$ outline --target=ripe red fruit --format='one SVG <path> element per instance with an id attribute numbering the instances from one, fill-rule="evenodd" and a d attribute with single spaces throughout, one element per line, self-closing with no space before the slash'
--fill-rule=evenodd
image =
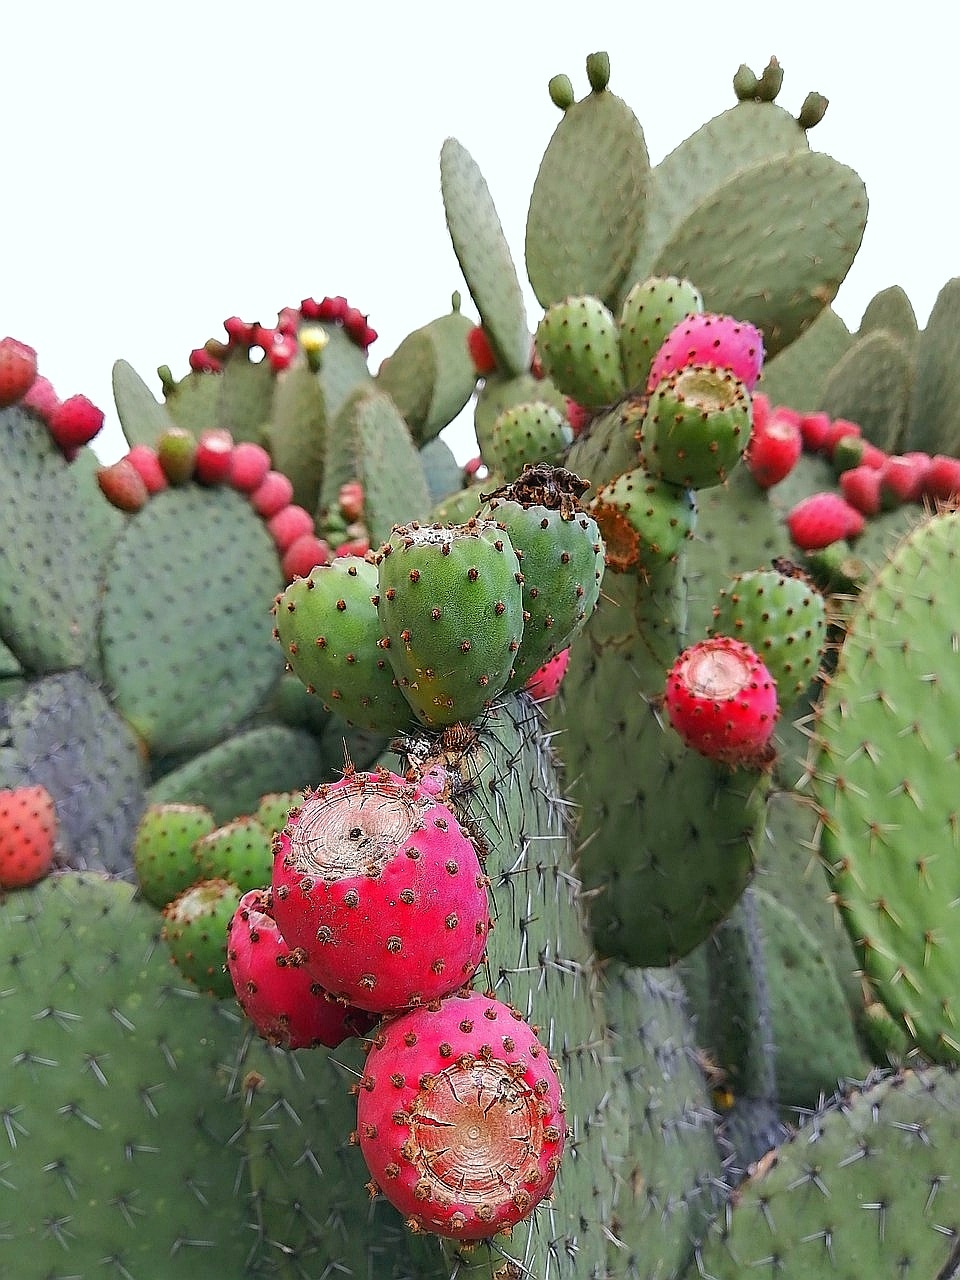
<path id="1" fill-rule="evenodd" d="M 34 883 L 47 874 L 53 862 L 58 826 L 54 802 L 47 789 L 40 784 L 0 790 L 0 889 L 11 889 L 24 887 Z"/>
<path id="2" fill-rule="evenodd" d="M 291 503 L 294 491 L 292 481 L 280 471 L 269 470 L 259 485 L 250 495 L 250 503 L 262 518 L 268 519 Z"/>
<path id="3" fill-rule="evenodd" d="M 886 459 L 880 473 L 880 487 L 882 503 L 887 507 L 895 507 L 905 503 L 918 501 L 924 492 L 926 477 L 931 465 L 930 456 L 924 453 L 913 453 L 904 455 L 892 455 Z"/>
<path id="4" fill-rule="evenodd" d="M 295 539 L 283 554 L 281 562 L 281 570 L 286 581 L 293 581 L 294 577 L 308 578 L 314 568 L 327 564 L 330 559 L 330 548 L 326 541 L 311 533 L 306 533 Z"/>
<path id="5" fill-rule="evenodd" d="M 20 402 L 23 408 L 28 408 L 35 412 L 44 422 L 49 423 L 50 417 L 59 405 L 60 401 L 51 383 L 43 375 L 38 375 Z"/>
<path id="6" fill-rule="evenodd" d="M 0 342 L 0 409 L 18 402 L 29 391 L 37 376 L 37 355 L 33 348 L 7 335 Z"/>
<path id="7" fill-rule="evenodd" d="M 593 416 L 590 412 L 570 397 L 565 397 L 566 415 L 568 423 L 575 438 L 580 435 Z"/>
<path id="8" fill-rule="evenodd" d="M 759 430 L 755 421 L 744 459 L 754 479 L 761 488 L 768 489 L 783 480 L 791 471 L 802 453 L 803 443 L 799 427 L 792 417 L 776 408 L 764 421 Z"/>
<path id="9" fill-rule="evenodd" d="M 335 558 L 354 556 L 364 558 L 370 550 L 370 540 L 369 536 L 349 538 L 337 546 L 335 552 Z"/>
<path id="10" fill-rule="evenodd" d="M 254 323 L 244 321 L 235 315 L 224 320 L 223 326 L 231 342 L 240 345 L 248 347 L 252 344 L 256 327 Z"/>
<path id="11" fill-rule="evenodd" d="M 371 1175 L 370 1192 L 378 1190 L 405 1216 L 409 1228 L 463 1241 L 486 1239 L 527 1219 L 552 1186 L 561 1163 L 566 1132 L 562 1088 L 556 1063 L 517 1010 L 480 993 L 464 992 L 393 1018 L 382 1025 L 368 1054 L 357 1090 L 357 1140 Z"/>
<path id="12" fill-rule="evenodd" d="M 935 455 L 931 460 L 925 479 L 925 492 L 928 497 L 938 500 L 946 501 L 960 497 L 960 459 L 945 455 Z"/>
<path id="13" fill-rule="evenodd" d="M 555 655 L 528 677 L 524 687 L 537 701 L 544 701 L 555 696 L 564 678 L 569 661 L 570 651 L 567 647 Z"/>
<path id="14" fill-rule="evenodd" d="M 294 504 L 289 504 L 267 520 L 267 526 L 279 553 L 282 557 L 297 539 L 314 533 L 313 517 L 303 508 Z"/>
<path id="15" fill-rule="evenodd" d="M 341 296 L 323 298 L 318 309 L 318 318 L 327 321 L 343 321 L 349 306 L 347 299 Z"/>
<path id="16" fill-rule="evenodd" d="M 159 458 L 155 450 L 146 445 L 134 445 L 126 455 L 126 459 L 138 472 L 143 480 L 149 494 L 154 494 L 166 488 L 168 483 L 166 475 L 160 463 Z"/>
<path id="17" fill-rule="evenodd" d="M 824 450 L 831 430 L 831 420 L 828 414 L 824 412 L 815 412 L 801 415 L 799 424 L 804 446 L 808 452 L 820 452 Z"/>
<path id="18" fill-rule="evenodd" d="M 788 514 L 786 522 L 793 542 L 800 550 L 808 551 L 821 549 L 843 538 L 855 538 L 862 533 L 864 526 L 864 516 L 836 493 L 825 491 L 813 494 L 799 502 Z"/>
<path id="19" fill-rule="evenodd" d="M 837 418 L 831 422 L 822 445 L 822 451 L 832 458 L 835 449 L 839 441 L 851 437 L 861 438 L 862 430 L 859 425 L 848 420 Z"/>
<path id="20" fill-rule="evenodd" d="M 274 370 L 280 372 L 290 367 L 296 356 L 298 349 L 296 338 L 278 331 L 270 345 L 265 348 L 267 359 Z"/>
<path id="21" fill-rule="evenodd" d="M 375 1021 L 369 1013 L 334 1002 L 309 969 L 307 952 L 287 946 L 273 916 L 271 890 L 262 887 L 244 894 L 230 923 L 227 938 L 227 967 L 240 1005 L 264 1040 L 288 1050 L 321 1045 L 332 1049 L 347 1038 L 367 1032 Z"/>
<path id="22" fill-rule="evenodd" d="M 270 469 L 271 460 L 268 452 L 259 445 L 251 442 L 239 442 L 232 448 L 228 481 L 238 491 L 248 494 L 253 493 L 260 485 Z"/>
<path id="23" fill-rule="evenodd" d="M 53 410 L 48 421 L 48 427 L 52 436 L 60 448 L 66 452 L 86 444 L 95 437 L 102 427 L 105 414 L 84 395 L 74 395 L 61 403 Z"/>
<path id="24" fill-rule="evenodd" d="M 200 373 L 222 373 L 222 361 L 202 347 L 191 351 L 188 360 L 189 366 L 192 371 Z"/>
<path id="25" fill-rule="evenodd" d="M 225 483 L 229 480 L 232 466 L 233 440 L 229 431 L 223 428 L 210 428 L 202 431 L 197 446 L 194 462 L 194 477 L 200 484 L 214 485 Z"/>
<path id="26" fill-rule="evenodd" d="M 877 514 L 881 506 L 881 471 L 867 464 L 861 464 L 842 473 L 840 477 L 840 486 L 845 500 L 860 513 L 869 517 Z"/>
<path id="27" fill-rule="evenodd" d="M 364 501 L 364 492 L 362 484 L 358 481 L 350 481 L 341 485 L 338 494 L 338 504 L 341 513 L 348 522 L 360 519 L 363 513 Z"/>
<path id="28" fill-rule="evenodd" d="M 495 371 L 497 367 L 497 361 L 488 337 L 486 333 L 481 326 L 474 326 L 467 335 L 468 350 L 476 372 L 478 376 L 485 377 Z"/>
<path id="29" fill-rule="evenodd" d="M 769 743 L 778 713 L 776 682 L 750 645 L 726 636 L 718 636 L 699 642 L 681 653 L 668 674 L 663 704 L 672 725 L 687 745 L 710 759 L 733 766 L 755 766 L 766 763 L 769 757 Z"/>
<path id="30" fill-rule="evenodd" d="M 150 492 L 140 471 L 129 458 L 125 457 L 113 464 L 99 469 L 96 474 L 99 487 L 109 502 L 120 510 L 131 513 L 141 510 L 148 500 Z"/>

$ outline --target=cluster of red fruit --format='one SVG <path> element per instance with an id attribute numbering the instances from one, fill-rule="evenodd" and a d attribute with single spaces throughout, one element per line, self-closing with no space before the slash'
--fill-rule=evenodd
<path id="1" fill-rule="evenodd" d="M 236 349 L 260 348 L 274 370 L 282 371 L 291 365 L 299 350 L 298 334 L 303 323 L 325 322 L 338 325 L 364 353 L 379 335 L 369 324 L 367 316 L 349 304 L 345 297 L 325 297 L 319 302 L 312 298 L 303 299 L 299 308 L 287 307 L 279 312 L 277 325 L 272 327 L 245 321 L 234 315 L 223 322 L 228 337 L 227 343 L 211 338 L 204 346 L 191 351 L 189 359 L 190 368 L 196 372 L 222 372 L 224 360 Z"/>
<path id="2" fill-rule="evenodd" d="M 72 461 L 80 447 L 89 443 L 103 427 L 104 415 L 85 395 L 74 395 L 61 402 L 49 380 L 37 374 L 37 352 L 26 344 L 8 336 L 0 340 L 0 409 L 17 404 L 35 413 L 47 426 L 52 437 L 68 461 Z"/>

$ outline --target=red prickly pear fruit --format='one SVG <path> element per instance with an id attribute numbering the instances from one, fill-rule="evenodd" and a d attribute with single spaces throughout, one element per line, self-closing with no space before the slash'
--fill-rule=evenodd
<path id="1" fill-rule="evenodd" d="M 240 442 L 234 445 L 231 455 L 228 483 L 239 492 L 251 494 L 259 487 L 270 469 L 270 455 L 262 446 L 249 442 Z"/>
<path id="2" fill-rule="evenodd" d="M 375 1013 L 395 1012 L 443 996 L 470 981 L 484 953 L 489 923 L 486 884 L 475 846 L 452 812 L 415 784 L 382 769 L 372 774 L 351 772 L 309 794 L 275 841 L 272 883 L 275 920 L 288 944 L 308 950 L 312 972 L 336 998 Z"/>
<path id="3" fill-rule="evenodd" d="M 21 400 L 21 407 L 30 409 L 40 417 L 44 422 L 49 423 L 49 419 L 60 403 L 59 399 L 50 381 L 39 374 Z"/>
<path id="4" fill-rule="evenodd" d="M 112 505 L 124 512 L 135 513 L 143 508 L 150 496 L 150 491 L 140 471 L 129 458 L 125 457 L 111 465 L 97 469 L 97 482 L 103 494 Z"/>
<path id="5" fill-rule="evenodd" d="M 277 329 L 283 336 L 295 338 L 298 332 L 301 315 L 299 308 L 285 307 L 279 312 L 278 317 Z"/>
<path id="6" fill-rule="evenodd" d="M 162 467 L 170 485 L 184 484 L 193 479 L 197 449 L 197 442 L 191 431 L 178 427 L 170 427 L 161 432 L 157 439 L 155 448 Z"/>
<path id="7" fill-rule="evenodd" d="M 369 535 L 360 537 L 349 538 L 337 546 L 335 553 L 335 557 L 346 557 L 350 556 L 362 558 L 369 553 L 371 546 Z"/>
<path id="8" fill-rule="evenodd" d="M 960 459 L 945 455 L 933 455 L 924 483 L 926 496 L 938 501 L 949 501 L 957 498 L 960 493 Z"/>
<path id="9" fill-rule="evenodd" d="M 303 320 L 314 321 L 320 319 L 320 305 L 316 300 L 311 297 L 302 300 L 300 306 L 300 315 Z"/>
<path id="10" fill-rule="evenodd" d="M 284 555 L 297 539 L 314 533 L 313 517 L 303 508 L 294 504 L 288 504 L 267 521 L 267 527 L 280 555 Z"/>
<path id="11" fill-rule="evenodd" d="M 781 482 L 792 470 L 802 453 L 803 445 L 799 427 L 792 417 L 776 409 L 764 419 L 763 426 L 758 428 L 755 417 L 752 432 L 745 452 L 744 460 L 756 483 L 763 489 L 768 489 Z M 758 397 L 753 396 L 754 411 Z"/>
<path id="12" fill-rule="evenodd" d="M 231 342 L 240 346 L 248 347 L 252 345 L 256 326 L 252 323 L 244 321 L 237 316 L 232 316 L 223 321 L 223 326 Z"/>
<path id="13" fill-rule="evenodd" d="M 791 539 L 798 548 L 805 551 L 819 550 L 841 539 L 852 539 L 860 535 L 864 527 L 864 516 L 840 496 L 834 492 L 823 491 L 811 495 L 799 502 L 788 514 L 786 520 Z"/>
<path id="14" fill-rule="evenodd" d="M 852 436 L 859 439 L 862 435 L 862 430 L 859 425 L 848 420 L 839 418 L 832 420 L 821 449 L 832 459 L 836 448 L 839 442 Z"/>
<path id="15" fill-rule="evenodd" d="M 916 453 L 908 455 L 892 455 L 886 459 L 880 471 L 880 489 L 882 506 L 887 509 L 894 508 L 906 503 L 919 501 L 924 492 L 926 478 L 931 462 L 929 455 Z"/>
<path id="16" fill-rule="evenodd" d="M 485 465 L 481 456 L 477 455 L 467 461 L 463 466 L 463 473 L 466 479 L 471 480 Z"/>
<path id="17" fill-rule="evenodd" d="M 361 346 L 367 329 L 367 318 L 355 307 L 348 307 L 342 320 L 343 328 L 351 339 L 356 345 Z"/>
<path id="18" fill-rule="evenodd" d="M 372 1179 L 369 1190 L 381 1192 L 406 1219 L 410 1229 L 465 1241 L 487 1239 L 527 1219 L 551 1188 L 561 1164 L 566 1131 L 562 1085 L 556 1063 L 517 1010 L 480 993 L 462 993 L 390 1019 L 376 1034 L 357 1087 L 356 1137 Z"/>
<path id="19" fill-rule="evenodd" d="M 348 522 L 358 520 L 362 517 L 364 506 L 364 490 L 362 484 L 358 481 L 349 481 L 340 486 L 338 494 L 338 505 L 341 513 Z"/>
<path id="20" fill-rule="evenodd" d="M 479 377 L 485 377 L 495 371 L 497 367 L 496 357 L 491 346 L 488 336 L 481 326 L 476 326 L 468 332 L 467 339 L 468 350 L 476 372 Z"/>
<path id="21" fill-rule="evenodd" d="M 760 392 L 753 392 L 752 399 L 753 431 L 762 431 L 770 417 L 773 410 L 768 397 Z M 798 427 L 799 425 L 799 415 L 796 414 Z M 793 414 L 792 410 L 788 413 Z"/>
<path id="22" fill-rule="evenodd" d="M 293 496 L 293 484 L 284 473 L 270 469 L 259 485 L 250 495 L 250 503 L 263 519 L 268 519 L 290 504 Z"/>
<path id="23" fill-rule="evenodd" d="M 770 763 L 770 741 L 778 714 L 777 686 L 765 665 L 749 645 L 727 636 L 717 636 L 697 643 L 682 652 L 667 675 L 664 704 L 670 723 L 687 745 L 708 758 L 727 765 L 753 767 Z"/>
<path id="24" fill-rule="evenodd" d="M 565 397 L 565 408 L 567 421 L 575 438 L 579 436 L 590 421 L 593 415 L 576 401 L 569 397 Z"/>
<path id="25" fill-rule="evenodd" d="M 282 555 L 281 570 L 286 581 L 292 582 L 295 577 L 307 578 L 315 567 L 326 565 L 330 559 L 330 549 L 328 543 L 312 533 L 305 533 L 294 540 Z"/>
<path id="26" fill-rule="evenodd" d="M 37 377 L 37 354 L 33 348 L 7 335 L 0 342 L 0 408 L 4 408 L 16 403 L 27 394 Z"/>
<path id="27" fill-rule="evenodd" d="M 805 450 L 809 452 L 824 452 L 831 429 L 831 420 L 828 414 L 824 412 L 814 412 L 801 415 L 800 420 L 800 429 Z"/>
<path id="28" fill-rule="evenodd" d="M 555 696 L 564 678 L 569 661 L 570 649 L 563 649 L 530 675 L 524 687 L 536 701 L 545 701 Z"/>
<path id="29" fill-rule="evenodd" d="M 369 348 L 378 338 L 378 332 L 365 322 L 361 335 L 357 339 L 357 343 L 365 353 Z"/>
<path id="30" fill-rule="evenodd" d="M 706 366 L 730 371 L 752 391 L 760 375 L 764 356 L 762 335 L 756 327 L 746 322 L 739 322 L 732 317 L 705 312 L 688 315 L 668 333 L 652 362 L 647 384 L 648 393 L 652 392 L 663 379 L 690 365 Z"/>
<path id="31" fill-rule="evenodd" d="M 84 395 L 75 395 L 62 402 L 53 410 L 48 421 L 48 428 L 55 441 L 63 451 L 74 450 L 90 442 L 102 428 L 105 414 Z"/>
<path id="32" fill-rule="evenodd" d="M 126 455 L 126 459 L 137 471 L 143 480 L 149 494 L 152 495 L 166 488 L 168 483 L 167 479 L 155 450 L 146 445 L 134 445 Z"/>
<path id="33" fill-rule="evenodd" d="M 188 360 L 189 367 L 193 372 L 221 374 L 223 368 L 221 360 L 202 347 L 191 351 Z"/>
<path id="34" fill-rule="evenodd" d="M 298 348 L 296 338 L 278 332 L 273 341 L 266 349 L 266 357 L 274 371 L 281 372 L 290 367 L 296 356 Z"/>
<path id="35" fill-rule="evenodd" d="M 863 515 L 869 517 L 876 515 L 881 510 L 881 471 L 871 466 L 863 463 L 844 472 L 840 475 L 840 486 L 844 499 L 853 507 Z"/>
<path id="36" fill-rule="evenodd" d="M 54 802 L 46 788 L 39 784 L 0 790 L 0 890 L 18 889 L 35 883 L 48 873 L 53 863 L 58 827 Z"/>
<path id="37" fill-rule="evenodd" d="M 243 895 L 227 931 L 227 966 L 240 1006 L 253 1023 L 259 1035 L 274 1045 L 290 1050 L 318 1046 L 334 1048 L 351 1036 L 364 1034 L 375 1022 L 369 1013 L 336 1003 L 309 970 L 307 952 L 287 946 L 273 916 L 270 889 L 252 889 Z"/>
<path id="38" fill-rule="evenodd" d="M 234 444 L 231 433 L 223 428 L 210 428 L 201 432 L 197 445 L 194 463 L 194 477 L 199 483 L 207 485 L 217 485 L 227 483 L 231 473 Z"/>
<path id="39" fill-rule="evenodd" d="M 349 305 L 346 298 L 339 296 L 334 297 L 325 297 L 319 305 L 319 320 L 342 322 Z"/>

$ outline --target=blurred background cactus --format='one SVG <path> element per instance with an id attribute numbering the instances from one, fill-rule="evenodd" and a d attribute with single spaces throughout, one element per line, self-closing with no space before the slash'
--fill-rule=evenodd
<path id="1" fill-rule="evenodd" d="M 464 143 L 448 138 L 439 155 L 443 210 L 476 319 L 454 292 L 450 312 L 421 322 L 373 372 L 370 318 L 341 297 L 306 298 L 267 326 L 230 317 L 178 380 L 162 365 L 159 395 L 123 360 L 114 367 L 114 398 L 130 451 L 104 468 L 89 449 L 103 415 L 53 396 L 18 343 L 0 354 L 0 790 L 0 1034 L 13 1087 L 0 1103 L 0 1276 L 165 1275 L 627 1277 L 734 1276 L 760 1265 L 801 1276 L 952 1276 L 960 1247 L 957 959 L 956 664 L 960 420 L 955 399 L 957 281 L 948 282 L 922 331 L 902 289 L 879 292 L 853 334 L 830 307 L 861 243 L 868 199 L 856 172 L 810 145 L 827 100 L 811 92 L 796 115 L 780 107 L 781 66 L 736 71 L 734 103 L 652 166 L 640 122 L 610 87 L 610 58 L 590 54 L 583 98 L 566 75 L 549 82 L 560 117 L 531 188 L 523 263 L 543 314 L 531 325 L 513 256 L 484 176 Z M 365 1178 L 349 1085 L 363 1089 L 365 1041 L 346 1033 L 333 1048 L 286 1048 L 256 1036 L 225 974 L 227 926 L 243 893 L 270 883 L 274 841 L 308 788 L 375 763 L 441 790 L 483 856 L 494 926 L 475 983 L 535 1025 L 565 1084 L 566 1153 L 553 1194 L 507 1233 L 472 1243 L 415 1232 Z M 495 615 L 522 618 L 517 662 L 460 716 L 451 679 L 442 716 L 389 648 L 410 644 L 379 597 L 424 525 L 477 518 L 511 556 Z M 708 734 L 700 705 L 683 721 L 685 654 L 720 637 L 703 686 L 725 714 Z M 474 414 L 477 458 L 461 468 L 439 433 L 465 411 Z M 754 665 L 728 706 L 718 684 L 743 648 Z M 534 667 L 562 659 L 559 692 Z M 775 714 L 757 710 L 755 689 L 775 688 Z"/>

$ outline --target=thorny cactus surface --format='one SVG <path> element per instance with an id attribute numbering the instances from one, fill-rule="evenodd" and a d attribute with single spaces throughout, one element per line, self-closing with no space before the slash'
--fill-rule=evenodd
<path id="1" fill-rule="evenodd" d="M 0 1098 L 0 1277 L 228 1275 L 667 1280 L 684 1276 L 949 1277 L 960 1264 L 960 1169 L 957 750 L 958 522 L 957 281 L 948 282 L 922 332 L 902 290 L 878 293 L 853 335 L 830 307 L 863 236 L 868 202 L 855 172 L 809 145 L 827 100 L 809 93 L 796 117 L 778 105 L 780 65 L 735 74 L 736 103 L 651 166 L 640 123 L 609 86 L 608 56 L 591 54 L 583 99 L 564 75 L 549 82 L 561 116 L 531 189 L 525 269 L 544 315 L 532 326 L 490 189 L 463 143 L 444 142 L 439 170 L 447 224 L 478 322 L 460 307 L 419 327 L 372 373 L 370 320 L 342 297 L 308 298 L 267 327 L 231 317 L 178 379 L 161 367 L 162 400 L 121 360 L 113 380 L 128 456 L 99 469 L 88 446 L 103 418 L 80 396 L 60 403 L 22 342 L 0 342 L 0 1037 L 7 1089 Z M 440 433 L 472 404 L 479 456 L 460 469 Z"/>

